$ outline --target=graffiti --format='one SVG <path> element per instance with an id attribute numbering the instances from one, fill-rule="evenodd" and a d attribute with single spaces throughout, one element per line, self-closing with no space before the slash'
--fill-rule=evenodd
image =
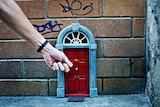
<path id="1" fill-rule="evenodd" d="M 89 5 L 83 6 L 82 2 L 79 0 L 73 0 L 70 4 L 68 0 L 66 0 L 67 6 L 61 4 L 59 5 L 63 8 L 63 12 L 71 12 L 72 15 L 86 15 L 92 12 L 93 8 L 93 3 L 92 3 Z M 79 10 L 83 11 L 84 13 L 81 14 L 76 11 L 80 11 Z"/>
<path id="2" fill-rule="evenodd" d="M 55 22 L 53 25 L 51 21 L 50 21 L 48 22 L 47 23 L 43 25 L 39 25 L 33 24 L 33 25 L 37 30 L 37 31 L 43 35 L 54 32 L 60 32 L 62 28 L 60 27 L 64 24 L 61 24 L 56 21 Z"/>

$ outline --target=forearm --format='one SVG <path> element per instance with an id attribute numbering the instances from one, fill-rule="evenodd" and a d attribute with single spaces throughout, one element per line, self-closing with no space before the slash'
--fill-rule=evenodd
<path id="1" fill-rule="evenodd" d="M 23 37 L 35 47 L 37 47 L 41 45 L 45 40 L 43 36 L 41 36 L 41 34 L 36 30 L 35 29 L 33 26 L 24 14 L 17 4 L 12 0 L 0 0 L 0 17 L 3 22 L 4 22 L 13 29 L 21 36 Z"/>
<path id="2" fill-rule="evenodd" d="M 36 48 L 40 46 L 44 46 L 42 45 L 45 41 L 45 38 L 37 31 L 29 21 L 17 4 L 12 0 L 0 0 L 0 17 L 3 22 L 4 22 L 13 29 L 20 35 L 26 39 L 29 42 Z M 59 70 L 59 69 L 63 71 L 69 72 L 69 67 L 72 67 L 73 65 L 71 61 L 66 57 L 64 53 L 58 50 L 51 45 L 52 44 L 47 43 L 40 51 L 47 65 L 54 70 Z M 58 61 L 60 62 L 57 62 Z"/>

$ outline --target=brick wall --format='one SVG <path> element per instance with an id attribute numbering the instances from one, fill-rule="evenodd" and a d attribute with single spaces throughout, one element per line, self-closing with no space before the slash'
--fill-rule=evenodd
<path id="1" fill-rule="evenodd" d="M 75 18 L 80 24 L 89 28 L 93 33 L 95 37 L 96 42 L 98 46 L 97 53 L 97 78 L 98 94 L 118 94 L 139 93 L 144 92 L 146 76 L 145 69 L 145 4 L 145 0 L 79 0 L 79 2 L 73 2 L 73 0 L 32 0 L 28 1 L 24 0 L 18 0 L 17 2 L 27 16 L 38 31 L 55 46 L 56 40 L 59 33 L 62 29 L 74 22 Z M 52 71 L 44 62 L 43 58 L 21 37 L 9 28 L 2 22 L 0 22 L 0 90 L 0 95 L 56 95 L 57 81 L 57 75 L 56 71 Z M 70 4 L 71 8 L 68 7 Z M 80 8 L 78 7 L 83 6 Z"/>

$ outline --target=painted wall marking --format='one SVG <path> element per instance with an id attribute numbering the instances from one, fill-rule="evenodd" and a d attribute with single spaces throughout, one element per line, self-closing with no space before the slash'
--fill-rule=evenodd
<path id="1" fill-rule="evenodd" d="M 71 12 L 72 15 L 86 15 L 92 12 L 93 8 L 93 3 L 92 3 L 89 5 L 83 6 L 82 2 L 80 1 L 82 0 L 73 0 L 70 4 L 68 0 L 66 0 L 67 6 L 62 4 L 59 5 L 62 7 L 64 13 L 69 12 Z M 85 12 L 81 14 L 76 11 L 81 10 Z"/>
<path id="2" fill-rule="evenodd" d="M 60 32 L 62 28 L 60 27 L 64 25 L 60 23 L 59 23 L 56 21 L 55 20 L 53 25 L 51 21 L 48 21 L 47 23 L 40 25 L 33 24 L 33 25 L 37 30 L 37 31 L 43 35 L 54 32 Z"/>

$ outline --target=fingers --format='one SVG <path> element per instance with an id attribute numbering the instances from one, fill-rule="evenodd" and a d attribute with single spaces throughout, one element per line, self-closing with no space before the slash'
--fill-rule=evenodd
<path id="1" fill-rule="evenodd" d="M 62 64 L 61 62 L 54 62 L 51 68 L 54 70 L 59 70 L 67 72 L 71 71 L 70 70 L 69 66 L 65 63 Z"/>
<path id="2" fill-rule="evenodd" d="M 65 71 L 65 72 L 69 72 L 70 70 L 67 64 L 65 63 L 63 63 L 63 64 Z"/>
<path id="3" fill-rule="evenodd" d="M 61 51 L 57 50 L 57 49 L 52 47 L 52 45 L 46 45 L 46 47 L 44 47 L 48 49 L 44 49 L 43 49 L 41 53 L 42 53 L 42 57 L 43 56 L 45 61 L 48 66 L 54 70 L 59 70 L 67 72 L 69 72 L 70 69 L 68 69 L 74 65 L 72 63 L 65 54 Z"/>
<path id="4" fill-rule="evenodd" d="M 54 62 L 51 67 L 53 70 L 59 70 L 58 64 L 55 62 Z"/>
<path id="5" fill-rule="evenodd" d="M 70 67 L 74 66 L 73 65 L 73 63 L 67 58 L 66 57 L 65 63 Z"/>
<path id="6" fill-rule="evenodd" d="M 65 69 L 62 63 L 60 62 L 57 63 L 59 68 L 60 68 L 61 71 L 64 71 Z"/>
<path id="7" fill-rule="evenodd" d="M 63 61 L 65 63 L 70 67 L 74 66 L 73 65 L 72 63 L 64 53 L 62 53 L 62 59 L 61 63 Z"/>

